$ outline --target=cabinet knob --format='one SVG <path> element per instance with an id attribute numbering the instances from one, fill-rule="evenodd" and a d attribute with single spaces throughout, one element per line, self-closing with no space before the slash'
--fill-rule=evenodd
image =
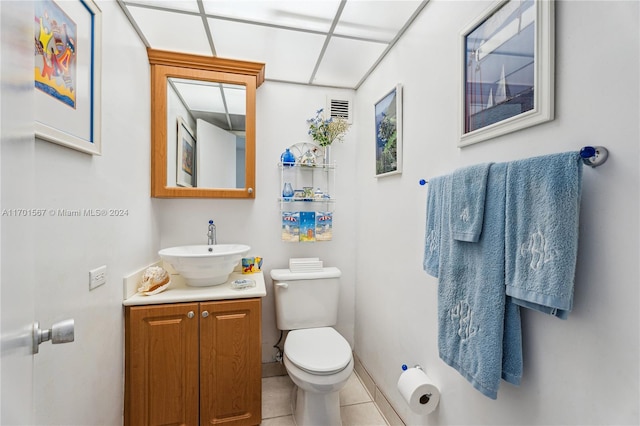
<path id="1" fill-rule="evenodd" d="M 207 318 L 209 316 L 209 312 L 207 311 L 203 311 L 202 313 L 202 317 L 205 318 Z"/>
<path id="2" fill-rule="evenodd" d="M 193 311 L 189 311 L 187 314 L 187 317 L 191 319 L 192 318 L 194 318 L 195 314 Z"/>

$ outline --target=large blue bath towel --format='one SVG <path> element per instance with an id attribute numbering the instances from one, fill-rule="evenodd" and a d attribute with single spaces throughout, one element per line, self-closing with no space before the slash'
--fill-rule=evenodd
<path id="1" fill-rule="evenodd" d="M 506 303 L 504 266 L 505 222 L 505 197 L 506 163 L 491 165 L 487 180 L 485 209 L 481 235 L 477 243 L 464 242 L 453 239 L 448 225 L 441 228 L 438 297 L 438 335 L 439 355 L 445 362 L 457 370 L 478 390 L 492 399 L 496 399 L 501 378 L 515 384 L 519 383 L 522 373 L 522 356 L 519 309 L 510 303 Z M 449 224 L 447 218 L 450 213 L 451 177 L 445 177 L 443 196 L 443 223 Z"/>
<path id="2" fill-rule="evenodd" d="M 430 275 L 436 277 L 438 276 L 442 219 L 442 207 L 443 187 L 444 177 L 434 177 L 429 180 L 428 191 L 427 196 L 425 238 L 425 246 L 423 268 Z"/>
<path id="3" fill-rule="evenodd" d="M 484 163 L 455 170 L 452 175 L 452 184 L 450 222 L 451 230 L 453 238 L 460 241 L 476 242 L 479 240 L 482 228 L 485 203 L 486 186 L 489 170 L 491 163 Z"/>
<path id="4" fill-rule="evenodd" d="M 508 163 L 506 205 L 506 292 L 517 304 L 565 319 L 572 308 L 574 279 L 577 256 L 579 211 L 581 191 L 582 163 L 578 152 L 567 152 L 521 160 Z"/>

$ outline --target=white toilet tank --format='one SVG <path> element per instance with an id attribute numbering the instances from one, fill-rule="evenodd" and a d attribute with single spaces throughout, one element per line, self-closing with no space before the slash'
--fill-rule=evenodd
<path id="1" fill-rule="evenodd" d="M 336 267 L 326 267 L 320 272 L 292 272 L 288 269 L 273 269 L 270 274 L 274 285 L 275 304 L 277 327 L 281 330 L 290 330 L 308 328 L 334 326 L 337 322 L 337 318 L 339 295 L 339 278 L 342 272 Z"/>

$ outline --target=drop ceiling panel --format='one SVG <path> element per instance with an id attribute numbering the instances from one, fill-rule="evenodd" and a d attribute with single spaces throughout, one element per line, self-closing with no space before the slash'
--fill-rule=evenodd
<path id="1" fill-rule="evenodd" d="M 352 88 L 357 89 L 375 65 L 408 27 L 416 11 L 422 11 L 429 0 L 190 0 L 118 0 L 146 45 L 155 49 L 266 63 L 265 79 L 305 84 Z"/>
<path id="2" fill-rule="evenodd" d="M 219 87 L 209 84 L 205 85 L 189 83 L 175 83 L 176 88 L 182 98 L 186 103 L 187 108 L 191 110 L 213 112 L 224 113 L 225 109 Z"/>
<path id="3" fill-rule="evenodd" d="M 245 1 L 234 1 L 204 0 L 203 2 L 206 14 L 218 17 L 224 17 L 258 22 L 264 24 L 325 32 L 329 31 L 331 24 L 339 6 L 340 1 L 332 0 L 279 1 L 266 0 L 258 1 L 253 0 Z"/>
<path id="4" fill-rule="evenodd" d="M 334 85 L 344 87 L 355 87 L 383 52 L 387 45 L 385 44 L 333 37 L 330 41 L 322 61 L 315 76 L 313 83 L 323 85 Z"/>
<path id="5" fill-rule="evenodd" d="M 173 9 L 181 11 L 188 11 L 198 13 L 199 9 L 196 0 L 136 0 L 132 1 L 127 1 L 126 4 L 129 5 L 136 5 L 134 4 L 145 6 L 161 8 Z"/>
<path id="6" fill-rule="evenodd" d="M 347 1 L 334 32 L 335 34 L 346 35 L 361 38 L 388 42 L 392 40 L 419 6 L 422 1 Z"/>
<path id="7" fill-rule="evenodd" d="M 242 115 L 246 115 L 246 91 L 243 87 L 224 85 L 224 96 L 228 111 L 231 114 Z"/>
<path id="8" fill-rule="evenodd" d="M 182 13 L 174 13 L 153 9 L 138 7 L 129 5 L 128 9 L 150 46 L 155 49 L 175 51 L 211 56 L 211 50 L 201 17 Z"/>
<path id="9" fill-rule="evenodd" d="M 246 115 L 246 91 L 244 86 L 215 83 L 203 81 L 173 78 L 169 78 L 181 98 L 186 104 L 186 107 L 190 110 L 205 112 L 227 113 L 231 114 L 242 115 Z"/>
<path id="10" fill-rule="evenodd" d="M 209 19 L 209 24 L 218 56 L 227 58 L 240 59 L 265 63 L 265 79 L 280 80 L 302 83 L 308 83 L 324 43 L 326 36 L 297 31 L 278 29 L 265 26 L 246 24 L 215 19 Z"/>

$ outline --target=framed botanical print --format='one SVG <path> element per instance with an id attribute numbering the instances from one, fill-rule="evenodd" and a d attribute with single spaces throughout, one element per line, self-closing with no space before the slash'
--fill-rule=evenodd
<path id="1" fill-rule="evenodd" d="M 376 160 L 375 169 L 375 176 L 380 177 L 402 173 L 402 86 L 398 84 L 375 103 L 375 156 Z"/>

